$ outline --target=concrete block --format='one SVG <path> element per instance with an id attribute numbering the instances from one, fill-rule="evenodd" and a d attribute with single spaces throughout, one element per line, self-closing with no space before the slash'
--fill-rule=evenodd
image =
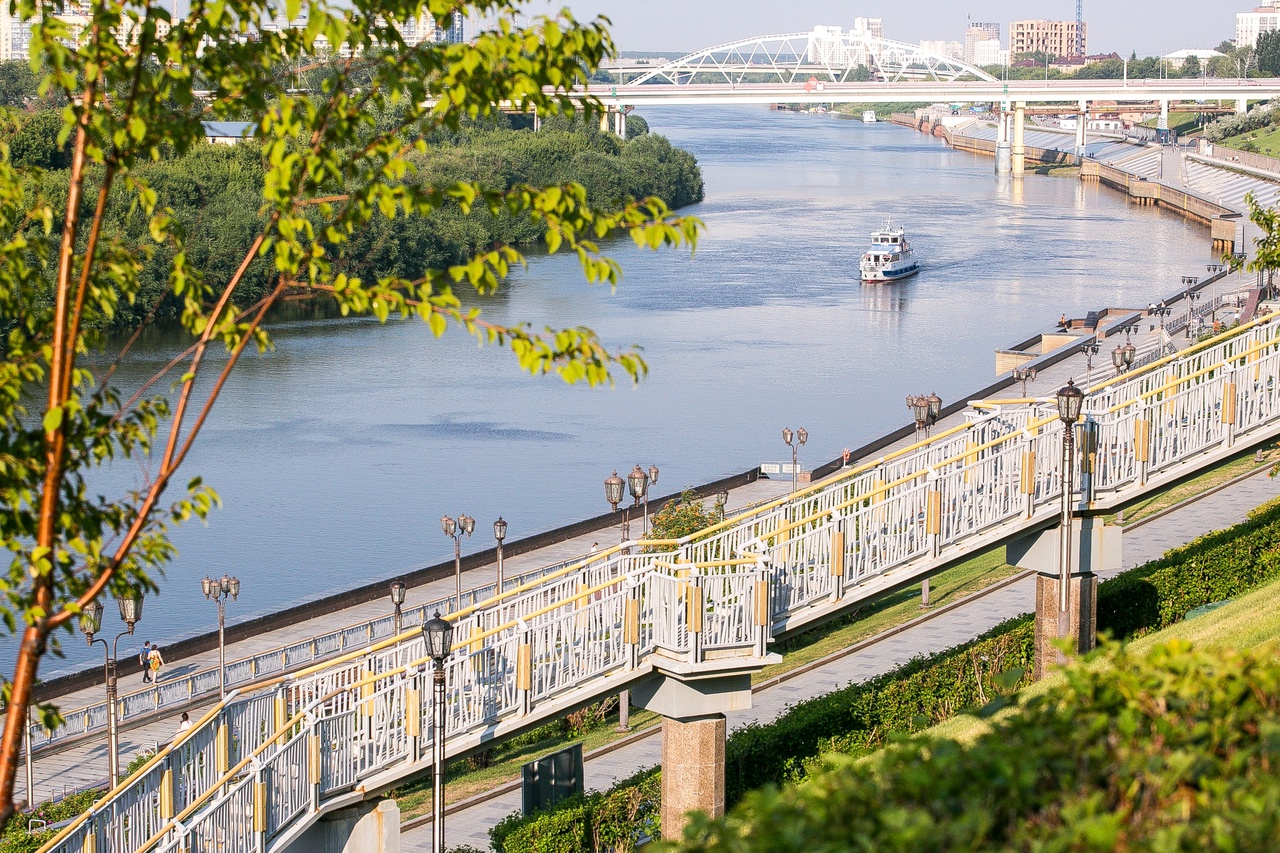
<path id="1" fill-rule="evenodd" d="M 714 817 L 723 816 L 725 809 L 725 755 L 726 721 L 725 716 L 717 714 L 701 718 L 685 720 L 665 719 L 663 723 L 662 792 L 662 807 L 661 822 L 663 839 L 680 840 L 690 812 L 699 811 Z"/>
<path id="2" fill-rule="evenodd" d="M 1072 526 L 1071 574 L 1091 573 L 1122 568 L 1122 528 L 1105 524 L 1098 518 L 1081 518 L 1075 520 Z M 1057 577 L 1059 572 L 1061 526 L 1031 533 L 1010 541 L 1006 546 L 1006 561 L 1012 565 Z"/>

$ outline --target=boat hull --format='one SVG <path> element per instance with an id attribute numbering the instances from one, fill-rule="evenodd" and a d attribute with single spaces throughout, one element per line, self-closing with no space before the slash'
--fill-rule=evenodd
<path id="1" fill-rule="evenodd" d="M 861 273 L 861 280 L 865 283 L 875 283 L 890 282 L 908 278 L 917 274 L 920 270 L 919 265 L 914 263 L 909 266 L 896 270 L 881 269 L 872 271 L 865 271 Z"/>

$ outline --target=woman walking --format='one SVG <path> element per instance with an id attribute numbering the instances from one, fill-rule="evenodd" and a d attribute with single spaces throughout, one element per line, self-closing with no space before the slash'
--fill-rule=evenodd
<path id="1" fill-rule="evenodd" d="M 166 664 L 161 654 L 158 645 L 152 645 L 149 653 L 148 664 L 148 673 L 151 677 L 151 681 L 158 683 L 160 668 Z"/>

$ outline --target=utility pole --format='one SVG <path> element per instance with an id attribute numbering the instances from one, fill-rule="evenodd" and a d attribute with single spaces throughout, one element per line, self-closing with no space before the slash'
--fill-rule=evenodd
<path id="1" fill-rule="evenodd" d="M 1084 57 L 1085 53 L 1085 42 L 1083 28 L 1083 0 L 1076 0 L 1076 23 L 1075 52 L 1077 56 Z"/>

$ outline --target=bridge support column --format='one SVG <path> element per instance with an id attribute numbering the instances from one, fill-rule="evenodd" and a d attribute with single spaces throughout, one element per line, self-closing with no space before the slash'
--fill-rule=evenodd
<path id="1" fill-rule="evenodd" d="M 1022 176 L 1025 172 L 1025 102 L 1018 102 L 1015 104 L 1014 115 L 1013 140 L 1011 158 L 1011 171 L 1014 176 Z"/>
<path id="2" fill-rule="evenodd" d="M 1007 546 L 1007 560 L 1015 566 L 1037 570 L 1035 638 L 1035 678 L 1040 679 L 1051 667 L 1065 662 L 1065 657 L 1058 647 L 1060 640 L 1069 639 L 1073 655 L 1090 651 L 1096 644 L 1097 571 L 1120 568 L 1121 562 L 1121 527 L 1103 525 L 1102 519 L 1086 517 L 1073 526 L 1072 563 L 1069 569 L 1067 609 L 1061 609 L 1060 539 L 1061 529 L 1057 527 L 1033 533 L 1012 541 Z"/>
<path id="3" fill-rule="evenodd" d="M 1001 174 L 1006 174 L 1010 172 L 1012 167 L 1011 156 L 1011 147 L 1009 139 L 1009 117 L 1008 104 L 1003 104 L 998 114 L 996 160 L 996 173 Z"/>
<path id="4" fill-rule="evenodd" d="M 1163 98 L 1160 102 L 1160 112 L 1157 121 L 1157 130 L 1169 131 L 1169 101 Z"/>
<path id="5" fill-rule="evenodd" d="M 1241 98 L 1236 101 L 1235 108 L 1235 113 L 1240 114 L 1247 112 L 1247 99 Z"/>
<path id="6" fill-rule="evenodd" d="M 769 662 L 780 659 L 776 654 L 763 658 L 727 660 L 689 671 L 665 673 L 641 683 L 632 689 L 634 704 L 663 715 L 662 800 L 661 826 L 664 840 L 681 839 L 689 812 L 703 812 L 716 818 L 725 812 L 725 761 L 726 713 L 751 708 L 750 676 L 752 672 Z"/>
<path id="7" fill-rule="evenodd" d="M 400 812 L 395 800 L 386 800 L 362 803 L 324 815 L 287 848 L 287 853 L 400 853 Z"/>
<path id="8" fill-rule="evenodd" d="M 1084 159 L 1087 142 L 1088 103 L 1081 100 L 1078 116 L 1076 139 L 1076 153 L 1079 158 Z"/>

